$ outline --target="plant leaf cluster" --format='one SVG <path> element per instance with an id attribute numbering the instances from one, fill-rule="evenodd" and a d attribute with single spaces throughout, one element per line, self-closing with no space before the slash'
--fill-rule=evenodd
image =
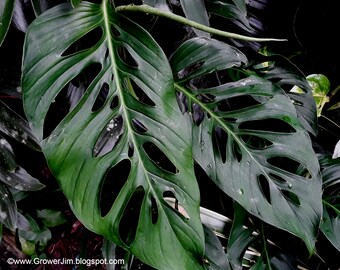
<path id="1" fill-rule="evenodd" d="M 126 260 L 125 268 L 130 269 L 134 257 L 156 269 L 241 269 L 245 262 L 252 269 L 271 269 L 271 265 L 293 267 L 298 263 L 288 258 L 266 238 L 265 229 L 268 225 L 287 232 L 302 240 L 310 254 L 314 253 L 315 243 L 320 229 L 333 245 L 339 250 L 338 221 L 339 217 L 337 184 L 339 180 L 337 160 L 321 159 L 320 164 L 312 145 L 312 136 L 317 136 L 317 110 L 310 86 L 302 72 L 285 57 L 278 55 L 250 57 L 231 38 L 257 42 L 273 40 L 253 37 L 256 33 L 247 18 L 246 1 L 163 1 L 145 1 L 143 6 L 124 4 L 107 0 L 92 2 L 72 0 L 50 8 L 41 6 L 41 1 L 32 1 L 37 18 L 29 25 L 23 48 L 22 76 L 23 102 L 26 116 L 51 169 L 77 218 L 90 230 L 104 236 L 109 241 L 104 244 L 103 256 L 114 259 L 118 253 Z M 169 57 L 153 35 L 152 28 L 131 16 L 132 12 L 143 12 L 171 19 L 173 24 L 182 23 L 193 27 Z M 208 178 L 224 193 L 234 201 L 234 218 L 230 232 L 224 232 L 225 220 L 201 207 L 200 193 L 207 192 L 198 184 L 196 166 L 200 166 Z M 232 24 L 249 36 L 238 35 L 212 27 L 210 19 L 215 16 Z M 9 25 L 12 9 L 1 4 L 0 10 L 6 13 L 0 32 L 3 41 Z M 6 158 L 7 172 L 15 165 L 8 143 L 1 150 Z M 16 128 L 7 126 L 0 130 L 8 135 Z M 246 224 L 253 219 L 259 220 L 260 230 L 253 224 Z M 226 245 L 218 237 L 226 239 Z M 179 8 L 181 15 L 174 14 Z"/>

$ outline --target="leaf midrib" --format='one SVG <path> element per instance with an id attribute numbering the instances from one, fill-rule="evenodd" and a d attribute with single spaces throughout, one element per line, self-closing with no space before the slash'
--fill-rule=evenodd
<path id="1" fill-rule="evenodd" d="M 270 176 L 267 173 L 262 167 L 263 167 L 256 159 L 253 155 L 247 148 L 245 145 L 237 136 L 219 117 L 194 95 L 192 94 L 179 84 L 175 82 L 175 87 L 177 88 L 187 96 L 189 97 L 200 106 L 205 111 L 229 134 L 230 134 L 233 139 L 237 142 L 240 147 L 242 147 L 251 158 L 258 166 L 264 175 L 268 180 L 271 180 Z"/>
<path id="2" fill-rule="evenodd" d="M 112 63 L 116 62 L 112 40 L 111 30 L 108 10 L 108 6 L 110 5 L 108 0 L 104 0 L 102 4 L 103 15 L 104 23 L 104 30 L 106 34 L 110 60 L 112 64 L 111 65 L 116 83 L 118 96 L 121 101 L 121 105 L 123 113 L 123 119 L 125 119 L 125 123 L 127 128 L 127 133 L 131 136 L 129 136 L 134 146 L 138 146 L 131 124 L 127 119 L 129 119 L 127 110 L 125 109 L 127 106 L 123 94 L 123 89 L 121 88 L 119 72 L 117 66 Z M 152 194 L 156 194 L 155 190 L 154 190 L 150 179 L 147 172 L 148 172 L 144 165 L 141 161 L 142 159 L 140 151 L 138 147 L 134 147 L 136 153 L 138 157 L 138 162 L 142 167 L 145 173 L 145 177 L 148 182 L 148 186 L 151 190 Z M 158 199 L 156 195 L 155 197 Z"/>

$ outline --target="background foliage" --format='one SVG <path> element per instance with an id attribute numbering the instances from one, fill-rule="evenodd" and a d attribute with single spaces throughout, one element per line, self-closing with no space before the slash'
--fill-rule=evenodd
<path id="1" fill-rule="evenodd" d="M 340 249 L 339 222 L 339 159 L 334 148 L 339 138 L 337 89 L 338 78 L 323 63 L 306 37 L 298 34 L 306 27 L 299 20 L 306 10 L 314 10 L 313 3 L 284 5 L 287 12 L 284 18 L 271 17 L 283 4 L 257 1 L 154 1 L 146 1 L 132 6 L 106 1 L 61 3 L 61 2 L 40 1 L 5 1 L 0 4 L 0 40 L 4 57 L 0 71 L 1 103 L 1 187 L 0 221 L 5 225 L 2 244 L 8 251 L 0 263 L 6 267 L 6 257 L 45 256 L 51 258 L 104 256 L 110 258 L 124 258 L 126 264 L 117 269 L 243 269 L 295 269 L 299 267 L 310 269 L 339 267 L 336 257 Z M 289 38 L 289 45 L 255 39 L 268 37 Z M 279 19 L 293 23 L 293 27 L 283 27 Z M 247 36 L 236 35 L 215 30 L 238 32 Z M 306 58 L 313 64 L 305 66 Z M 102 254 L 99 247 L 104 238 Z M 15 54 L 5 55 L 9 49 Z"/>

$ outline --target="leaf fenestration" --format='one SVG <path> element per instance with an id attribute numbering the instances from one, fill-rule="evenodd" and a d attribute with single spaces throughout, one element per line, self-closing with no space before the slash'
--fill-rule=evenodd
<path id="1" fill-rule="evenodd" d="M 162 269 L 203 269 L 204 238 L 202 226 L 199 217 L 199 193 L 194 173 L 193 166 L 190 124 L 186 116 L 182 115 L 177 105 L 171 68 L 162 50 L 146 31 L 120 14 L 115 13 L 111 6 L 106 0 L 100 5 L 84 2 L 73 8 L 68 4 L 63 4 L 49 10 L 36 19 L 30 26 L 26 37 L 23 61 L 23 76 L 22 80 L 25 111 L 39 140 L 51 170 L 58 180 L 76 216 L 90 229 L 128 250 L 144 262 L 154 267 Z M 100 64 L 101 68 L 87 87 L 83 95 L 47 138 L 43 140 L 43 128 L 48 110 L 58 93 L 84 69 L 94 63 Z M 106 174 L 124 160 L 129 160 L 130 165 L 118 192 L 114 192 L 113 205 L 106 207 L 104 212 L 99 209 L 105 194 L 101 192 Z M 90 47 L 66 55 L 62 54 L 78 40 L 96 28 L 100 28 L 103 33 Z M 164 200 L 163 194 L 168 191 L 173 193 L 190 218 L 184 218 Z M 162 160 L 157 160 L 144 148 L 149 145 L 163 154 Z M 105 84 L 106 89 L 105 100 L 98 105 L 94 106 Z M 130 223 L 126 216 L 131 216 L 134 223 L 132 231 L 126 230 Z M 105 187 L 111 187 L 107 181 L 119 181 L 111 175 L 110 179 L 105 179 Z"/>

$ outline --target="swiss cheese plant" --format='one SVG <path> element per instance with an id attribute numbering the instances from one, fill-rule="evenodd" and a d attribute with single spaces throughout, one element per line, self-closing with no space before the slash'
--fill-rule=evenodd
<path id="1" fill-rule="evenodd" d="M 51 169 L 77 218 L 90 230 L 99 234 L 152 267 L 159 269 L 235 269 L 241 266 L 244 253 L 249 243 L 255 239 L 250 228 L 242 225 L 249 216 L 294 235 L 302 240 L 309 252 L 313 252 L 322 214 L 322 183 L 318 160 L 313 150 L 310 135 L 317 132 L 316 109 L 310 87 L 302 73 L 286 59 L 280 56 L 260 57 L 254 60 L 248 58 L 244 48 L 249 42 L 278 41 L 271 38 L 264 39 L 252 37 L 256 32 L 247 19 L 246 1 L 201 1 L 183 0 L 169 4 L 166 0 L 146 1 L 142 4 L 105 0 L 92 2 L 73 0 L 45 10 L 37 1 L 33 1 L 33 7 L 38 17 L 29 25 L 23 49 L 22 82 L 24 108 L 27 118 Z M 202 212 L 200 194 L 208 192 L 197 180 L 198 166 L 216 186 L 234 201 L 234 222 L 225 251 L 214 233 L 214 226 L 207 224 Z M 210 20 L 217 17 L 250 36 L 225 32 L 225 27 L 213 28 Z M 160 40 L 160 36 L 174 35 L 179 26 L 186 25 L 184 36 L 169 45 Z M 254 267 L 269 264 L 268 254 L 261 253 Z M 159 20 L 167 20 L 168 28 L 159 30 L 156 26 Z M 6 5 L 0 4 L 1 10 L 11 9 L 12 1 L 5 1 Z M 328 226 L 335 230 L 337 226 L 325 221 L 322 228 L 324 232 Z M 8 30 L 1 27 L 0 42 Z M 1 20 L 8 26 L 11 14 Z M 238 236 L 248 238 L 244 243 L 238 242 Z M 299 93 L 289 91 L 295 86 L 300 88 Z"/>

